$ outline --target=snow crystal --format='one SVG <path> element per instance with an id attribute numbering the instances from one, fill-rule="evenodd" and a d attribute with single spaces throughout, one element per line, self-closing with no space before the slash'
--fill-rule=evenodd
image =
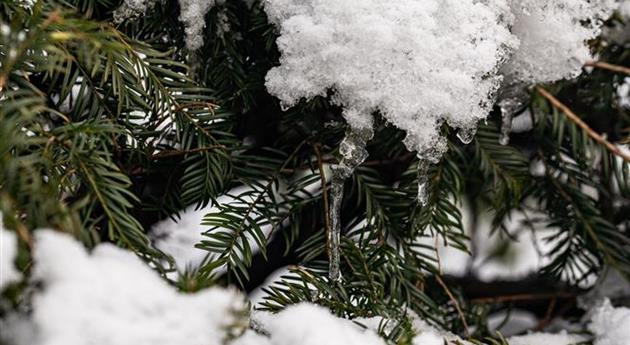
<path id="1" fill-rule="evenodd" d="M 2 216 L 0 213 L 0 287 L 0 291 L 7 285 L 20 279 L 20 273 L 15 266 L 15 261 L 17 254 L 17 238 L 14 232 L 4 229 L 2 221 Z"/>
<path id="2" fill-rule="evenodd" d="M 337 318 L 324 308 L 313 304 L 302 303 L 288 307 L 277 315 L 265 318 L 263 327 L 271 334 L 271 344 L 276 345 L 292 345 L 296 344 L 307 345 L 385 345 L 384 341 L 371 330 L 363 330 L 358 326 L 348 320 Z"/>
<path id="3" fill-rule="evenodd" d="M 132 253 L 109 244 L 99 245 L 90 255 L 81 244 L 66 235 L 51 231 L 41 230 L 36 233 L 33 279 L 43 284 L 43 290 L 34 296 L 32 321 L 38 332 L 38 345 L 82 345 L 88 343 L 94 345 L 121 345 L 219 344 L 225 336 L 226 328 L 234 321 L 233 312 L 245 309 L 244 299 L 235 292 L 216 288 L 205 290 L 193 295 L 181 294 L 167 284 L 154 272 Z"/>
<path id="4" fill-rule="evenodd" d="M 510 345 L 573 345 L 588 340 L 583 337 L 578 335 L 573 335 L 565 333 L 554 334 L 544 333 L 533 333 L 531 334 L 511 337 L 507 339 Z"/>
<path id="5" fill-rule="evenodd" d="M 630 308 L 621 307 L 615 308 L 612 306 L 609 300 L 605 300 L 600 307 L 596 309 L 589 325 L 589 329 L 596 337 L 593 345 L 627 345 L 630 341 Z"/>
<path id="6" fill-rule="evenodd" d="M 446 141 L 439 136 L 439 128 L 444 121 L 454 127 L 470 130 L 478 120 L 486 117 L 501 80 L 495 73 L 509 51 L 517 45 L 515 37 L 500 23 L 496 13 L 487 6 L 472 0 L 434 0 L 428 1 L 406 0 L 385 1 L 377 0 L 351 1 L 323 0 L 300 1 L 294 0 L 265 0 L 264 4 L 270 20 L 277 25 L 280 35 L 277 42 L 282 54 L 280 66 L 273 69 L 267 75 L 266 85 L 269 91 L 280 99 L 284 107 L 294 106 L 300 99 L 326 95 L 328 89 L 335 90 L 334 101 L 344 107 L 344 116 L 352 128 L 371 128 L 371 113 L 378 110 L 390 122 L 407 132 L 406 145 L 435 162 L 446 149 Z"/>

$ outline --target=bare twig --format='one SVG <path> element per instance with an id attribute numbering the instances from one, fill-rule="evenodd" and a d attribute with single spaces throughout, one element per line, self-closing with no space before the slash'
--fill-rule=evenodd
<path id="1" fill-rule="evenodd" d="M 496 303 L 507 302 L 525 301 L 542 300 L 562 298 L 575 298 L 578 294 L 570 292 L 558 292 L 556 293 L 543 293 L 521 294 L 498 296 L 486 297 L 471 299 L 469 303 L 478 304 Z"/>
<path id="2" fill-rule="evenodd" d="M 465 333 L 468 337 L 469 333 L 469 327 L 463 312 L 457 300 L 451 292 L 448 287 L 439 275 L 435 275 L 437 281 L 445 291 L 454 305 L 457 311 L 459 316 L 463 323 L 465 328 Z"/>
<path id="3" fill-rule="evenodd" d="M 586 65 L 584 66 L 597 68 L 607 70 L 614 72 L 623 74 L 630 75 L 630 68 L 622 66 L 611 64 L 606 62 L 594 61 L 590 61 L 585 64 Z"/>
<path id="4" fill-rule="evenodd" d="M 625 161 L 630 163 L 630 155 L 624 152 L 618 147 L 610 142 L 601 135 L 593 130 L 579 117 L 570 109 L 545 89 L 540 86 L 536 88 L 538 93 L 542 95 L 546 99 L 555 107 L 562 111 L 566 116 L 570 120 L 585 131 L 593 140 L 607 148 L 612 153 L 624 159 Z"/>

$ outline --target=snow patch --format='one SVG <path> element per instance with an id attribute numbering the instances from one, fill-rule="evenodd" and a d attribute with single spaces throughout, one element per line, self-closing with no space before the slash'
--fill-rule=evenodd
<path id="1" fill-rule="evenodd" d="M 2 214 L 0 214 L 0 288 L 0 292 L 9 284 L 17 281 L 21 279 L 21 275 L 15 266 L 15 260 L 17 256 L 18 243 L 16 233 L 6 230 L 3 225 Z"/>
<path id="2" fill-rule="evenodd" d="M 40 230 L 35 236 L 33 280 L 43 283 L 43 290 L 34 296 L 32 322 L 37 332 L 37 345 L 84 345 L 89 338 L 89 345 L 125 345 L 220 344 L 226 335 L 226 328 L 235 321 L 234 312 L 246 309 L 244 298 L 236 292 L 217 288 L 208 289 L 193 295 L 180 294 L 132 253 L 109 244 L 99 245 L 89 254 L 80 243 L 67 235 L 52 231 Z"/>
<path id="3" fill-rule="evenodd" d="M 609 300 L 605 300 L 600 307 L 596 309 L 592 317 L 589 325 L 589 329 L 596 337 L 593 345 L 627 345 L 630 341 L 630 308 L 622 307 L 614 308 L 611 304 Z"/>

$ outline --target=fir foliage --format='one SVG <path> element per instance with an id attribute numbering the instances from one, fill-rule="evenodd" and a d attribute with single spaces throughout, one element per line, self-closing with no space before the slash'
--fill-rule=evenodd
<path id="1" fill-rule="evenodd" d="M 205 237 L 198 247 L 212 254 L 202 267 L 182 274 L 177 284 L 184 292 L 215 284 L 247 285 L 252 273 L 272 257 L 284 256 L 292 265 L 292 274 L 268 289 L 264 309 L 275 311 L 304 300 L 328 306 L 335 314 L 351 318 L 384 315 L 400 323 L 382 332 L 393 343 L 410 343 L 409 313 L 413 312 L 432 323 L 463 335 L 475 325 L 474 339 L 506 344 L 501 335 L 489 334 L 485 318 L 490 310 L 510 308 L 510 304 L 475 304 L 466 297 L 465 288 L 442 274 L 435 246 L 420 244 L 417 238 L 437 236 L 462 251 L 472 251 L 462 220 L 461 203 L 468 200 L 474 210 L 493 213 L 495 231 L 502 232 L 504 220 L 515 210 L 535 210 L 547 217 L 532 220 L 531 228 L 556 227 L 554 258 L 538 275 L 575 286 L 611 265 L 630 278 L 630 164 L 595 141 L 535 89 L 527 108 L 535 128 L 515 135 L 509 147 L 499 144 L 500 120 L 497 108 L 469 145 L 460 144 L 452 130 L 445 126 L 449 150 L 429 171 L 429 199 L 424 208 L 416 202 L 418 161 L 403 145 L 404 134 L 378 118 L 368 160 L 346 182 L 343 205 L 342 284 L 328 282 L 326 245 L 328 188 L 308 188 L 325 183 L 327 166 L 336 162 L 338 146 L 346 129 L 339 109 L 323 96 L 284 111 L 264 87 L 265 73 L 279 62 L 275 31 L 258 2 L 228 1 L 213 8 L 207 15 L 204 46 L 196 51 L 186 51 L 182 25 L 177 21 L 178 1 L 161 0 L 144 16 L 115 24 L 112 17 L 119 1 L 107 0 L 39 1 L 29 10 L 10 0 L 0 1 L 0 209 L 8 228 L 16 229 L 23 244 L 30 244 L 32 228 L 53 228 L 72 234 L 89 246 L 108 241 L 130 249 L 164 271 L 173 270 L 168 257 L 153 247 L 147 234 L 151 224 L 192 205 L 202 208 L 233 187 L 245 186 L 232 203 L 218 205 L 218 212 L 204 216 Z M 597 68 L 573 81 L 544 86 L 614 144 L 628 143 L 630 112 L 619 105 L 615 92 L 625 75 Z M 630 66 L 630 46 L 610 41 L 592 42 L 602 60 L 621 66 Z M 28 269 L 28 246 L 23 246 L 23 268 Z M 227 18 L 230 30 L 219 30 L 221 18 Z M 221 265 L 228 267 L 226 275 L 216 273 Z M 270 253 L 273 240 L 282 243 Z M 260 255 L 251 250 L 254 243 L 260 248 Z M 262 226 L 270 226 L 271 234 L 263 233 Z"/>

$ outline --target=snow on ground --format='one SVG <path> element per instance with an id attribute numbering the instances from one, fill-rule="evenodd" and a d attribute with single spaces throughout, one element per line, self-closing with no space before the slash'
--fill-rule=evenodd
<path id="1" fill-rule="evenodd" d="M 17 281 L 21 278 L 21 273 L 15 268 L 15 261 L 17 254 L 17 237 L 15 233 L 7 230 L 4 228 L 2 220 L 2 214 L 0 214 L 0 292 L 10 283 Z"/>
<path id="2" fill-rule="evenodd" d="M 65 234 L 46 230 L 35 232 L 33 281 L 41 283 L 43 288 L 35 294 L 33 301 L 32 324 L 37 333 L 35 342 L 27 345 L 166 345 L 185 344 L 196 345 L 221 343 L 226 334 L 226 328 L 236 319 L 232 316 L 235 311 L 247 309 L 243 296 L 234 291 L 216 288 L 208 289 L 193 295 L 180 294 L 132 253 L 110 244 L 99 245 L 89 254 L 81 244 Z"/>

